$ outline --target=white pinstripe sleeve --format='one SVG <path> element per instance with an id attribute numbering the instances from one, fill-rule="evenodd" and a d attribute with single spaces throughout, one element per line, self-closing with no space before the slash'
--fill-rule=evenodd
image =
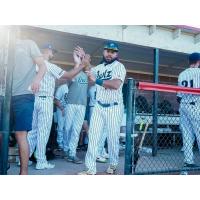
<path id="1" fill-rule="evenodd" d="M 45 63 L 47 63 L 47 67 L 48 71 L 52 73 L 53 76 L 55 76 L 55 78 L 59 79 L 64 75 L 65 71 L 61 69 L 61 68 L 54 64 L 47 62 Z"/>
<path id="2" fill-rule="evenodd" d="M 118 79 L 122 81 L 123 82 L 124 82 L 126 74 L 126 70 L 123 64 L 120 64 L 116 66 L 113 71 L 112 78 L 113 79 Z"/>

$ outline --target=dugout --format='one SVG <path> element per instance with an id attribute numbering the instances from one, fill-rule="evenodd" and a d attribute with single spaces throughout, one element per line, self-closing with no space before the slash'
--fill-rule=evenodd
<path id="1" fill-rule="evenodd" d="M 82 35 L 69 33 L 53 30 L 37 27 L 26 26 L 22 26 L 21 29 L 22 35 L 33 40 L 40 46 L 45 43 L 51 43 L 57 48 L 58 52 L 52 62 L 62 67 L 63 69 L 68 70 L 73 66 L 73 55 L 72 57 L 73 48 L 77 45 L 82 46 L 91 56 L 92 61 L 92 65 L 97 65 L 101 61 L 102 55 L 103 45 L 106 40 L 104 39 L 92 37 L 86 35 Z M 127 70 L 127 77 L 131 77 L 138 81 L 144 81 L 153 82 L 154 72 L 154 48 L 147 46 L 136 45 L 124 42 L 119 42 L 120 48 L 120 60 L 125 66 Z M 159 49 L 159 82 L 169 84 L 177 84 L 177 76 L 182 70 L 188 66 L 187 54 L 173 51 L 169 51 L 164 49 Z M 161 101 L 165 99 L 172 103 L 176 110 L 177 105 L 173 98 L 166 95 L 165 97 L 161 97 Z M 150 101 L 148 94 L 141 94 L 149 101 Z M 125 92 L 126 84 L 124 90 Z"/>
<path id="2" fill-rule="evenodd" d="M 184 68 L 188 66 L 187 58 L 188 54 L 184 52 L 180 52 L 172 51 L 165 49 L 159 48 L 159 51 L 155 51 L 156 45 L 155 47 L 135 44 L 124 41 L 119 41 L 120 51 L 120 60 L 125 66 L 127 70 L 127 77 L 133 77 L 137 81 L 145 81 L 154 82 L 159 76 L 159 83 L 177 84 L 177 76 Z M 61 31 L 48 29 L 34 26 L 21 26 L 21 34 L 25 37 L 33 40 L 40 46 L 45 43 L 52 43 L 58 51 L 53 61 L 52 62 L 60 66 L 64 69 L 69 70 L 73 65 L 73 59 L 72 55 L 73 49 L 76 45 L 82 46 L 91 56 L 92 61 L 92 65 L 96 65 L 101 61 L 102 55 L 103 45 L 106 39 L 102 38 L 89 36 L 86 34 L 81 34 Z M 4 57 L 9 56 L 11 59 L 12 45 L 12 36 L 14 36 L 14 32 L 9 32 L 10 36 L 10 46 L 5 46 L 9 50 Z M 166 99 L 172 103 L 175 108 L 177 108 L 176 100 L 169 95 L 164 96 L 166 97 L 161 96 L 159 99 Z M 140 93 L 140 95 L 144 96 L 150 104 L 152 102 L 153 97 L 145 93 Z M 8 60 L 7 64 L 6 62 L 1 63 L 1 69 L 4 67 L 8 67 L 12 65 L 12 60 Z M 6 109 L 4 105 L 2 111 L 3 115 L 8 112 L 8 103 Z M 1 83 L 5 85 L 5 79 L 1 77 Z M 124 89 L 124 97 L 126 97 L 126 83 Z M 155 74 L 155 70 L 157 70 L 159 65 L 159 73 Z M 157 65 L 155 65 L 155 59 L 157 59 Z M 5 93 L 2 93 L 3 98 L 4 97 Z M 9 98 L 8 94 L 5 98 Z M 9 77 L 11 81 L 12 77 Z"/>

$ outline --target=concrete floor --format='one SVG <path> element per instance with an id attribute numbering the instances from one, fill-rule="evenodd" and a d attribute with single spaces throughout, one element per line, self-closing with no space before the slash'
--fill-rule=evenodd
<path id="1" fill-rule="evenodd" d="M 29 174 L 32 175 L 75 175 L 80 172 L 84 170 L 85 168 L 84 164 L 76 164 L 69 162 L 68 162 L 59 156 L 56 156 L 56 158 L 48 162 L 56 164 L 54 169 L 44 170 L 36 170 L 35 167 L 35 163 L 32 164 L 34 165 L 29 166 Z M 102 175 L 106 174 L 105 172 L 108 166 L 108 163 L 97 163 L 97 169 L 98 173 L 96 174 Z M 122 151 L 120 154 L 119 165 L 119 167 L 117 171 L 118 176 L 119 175 L 124 173 L 124 156 Z M 19 174 L 19 165 L 18 167 L 16 163 L 11 163 L 11 166 L 9 170 L 8 171 L 8 175 L 15 175 Z M 78 151 L 77 155 L 84 161 L 86 151 Z"/>
<path id="2" fill-rule="evenodd" d="M 179 170 L 183 168 L 183 152 L 180 151 L 180 148 L 177 149 L 175 148 L 171 149 L 162 149 L 158 150 L 158 152 L 157 156 L 153 157 L 149 154 L 141 154 L 141 156 L 138 162 L 136 169 L 136 173 L 143 174 L 150 172 L 162 171 Z M 32 175 L 75 175 L 79 172 L 85 169 L 83 164 L 74 164 L 70 162 L 68 162 L 59 156 L 56 156 L 55 159 L 51 160 L 50 159 L 50 163 L 54 163 L 56 165 L 54 169 L 44 170 L 37 170 L 35 169 L 35 165 L 33 162 L 33 166 L 29 166 L 29 174 Z M 120 151 L 119 164 L 119 166 L 117 172 L 118 175 L 123 175 L 124 173 L 124 151 Z M 104 164 L 105 163 L 97 163 L 97 167 L 98 175 L 105 175 L 106 173 L 105 172 L 108 166 L 108 163 Z M 17 163 L 11 163 L 11 166 L 7 173 L 10 175 L 17 175 L 19 172 L 19 167 L 15 164 Z M 197 150 L 194 152 L 195 156 L 195 163 L 199 165 L 200 165 L 200 158 L 199 153 Z M 86 151 L 80 150 L 76 154 L 84 161 Z M 189 174 L 200 174 L 200 170 L 193 170 L 195 171 L 190 171 Z M 175 172 L 173 173 L 163 173 L 166 174 L 180 174 L 180 172 Z M 159 173 L 155 173 L 153 174 L 157 174 Z"/>

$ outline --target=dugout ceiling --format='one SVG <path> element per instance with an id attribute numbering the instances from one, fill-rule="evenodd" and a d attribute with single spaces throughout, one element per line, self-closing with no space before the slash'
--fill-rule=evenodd
<path id="1" fill-rule="evenodd" d="M 104 45 L 105 40 L 97 38 L 81 35 L 74 34 L 34 27 L 28 26 L 22 26 L 21 33 L 28 38 L 33 40 L 40 46 L 45 43 L 52 43 L 58 51 L 53 61 L 56 64 L 66 69 L 68 69 L 73 66 L 73 59 L 72 55 L 73 49 L 77 44 L 82 47 L 91 55 L 92 61 L 92 65 L 97 65 L 100 61 L 102 57 L 103 43 Z M 140 74 L 153 75 L 153 48 L 149 47 L 141 46 L 125 43 L 119 43 L 120 49 L 120 59 L 127 69 L 129 74 Z M 159 72 L 161 77 L 172 77 L 176 78 L 181 71 L 188 66 L 187 58 L 187 54 L 176 52 L 168 51 L 161 49 L 160 52 L 160 68 Z"/>

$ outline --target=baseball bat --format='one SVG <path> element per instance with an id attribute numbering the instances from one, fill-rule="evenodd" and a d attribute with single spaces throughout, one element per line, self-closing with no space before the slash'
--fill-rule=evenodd
<path id="1" fill-rule="evenodd" d="M 136 142 L 134 144 L 134 172 L 135 170 L 137 165 L 140 157 L 139 153 L 142 147 L 145 137 L 145 136 L 147 132 L 148 127 L 150 123 L 151 122 L 147 122 L 144 129 L 143 133 L 142 133 L 140 138 L 139 136 L 137 141 L 136 139 Z"/>

